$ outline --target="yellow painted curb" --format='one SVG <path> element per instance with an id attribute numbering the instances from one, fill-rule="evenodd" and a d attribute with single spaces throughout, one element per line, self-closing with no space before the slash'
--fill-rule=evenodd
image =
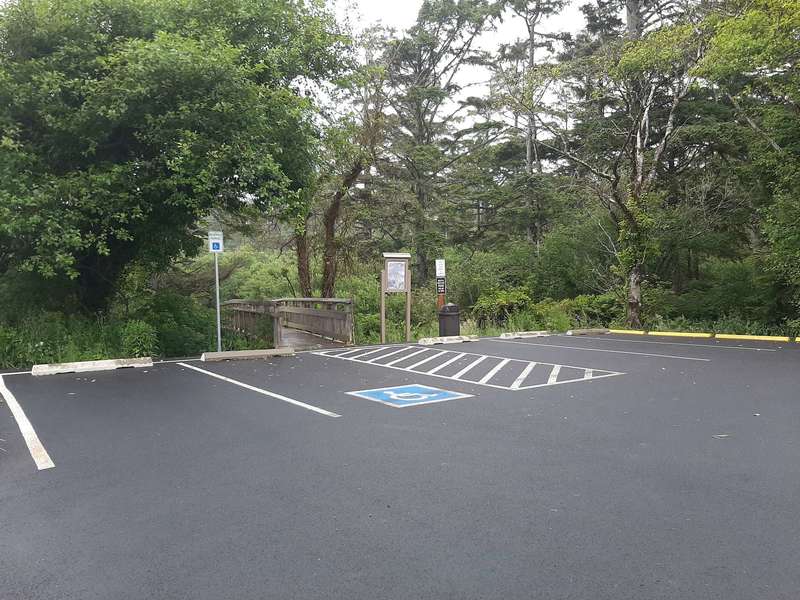
<path id="1" fill-rule="evenodd" d="M 642 335 L 646 335 L 645 331 L 639 330 L 625 330 L 613 329 L 609 329 L 608 332 L 614 334 L 621 334 Z"/>
<path id="2" fill-rule="evenodd" d="M 790 338 L 786 336 L 751 335 L 727 334 L 716 334 L 716 339 L 742 340 L 765 341 L 785 342 L 789 342 Z"/>
<path id="3" fill-rule="evenodd" d="M 661 331 L 649 331 L 646 335 L 655 336 L 680 337 L 710 338 L 714 335 L 712 333 L 698 332 L 683 332 Z"/>

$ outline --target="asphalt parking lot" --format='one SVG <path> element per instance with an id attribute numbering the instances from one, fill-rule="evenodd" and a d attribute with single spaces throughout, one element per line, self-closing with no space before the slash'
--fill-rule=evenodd
<path id="1" fill-rule="evenodd" d="M 4 600 L 73 599 L 489 599 L 797 599 L 800 588 L 800 344 L 742 343 L 659 338 L 555 336 L 521 340 L 484 339 L 473 343 L 426 347 L 411 344 L 311 352 L 265 361 L 159 363 L 151 368 L 50 376 L 4 375 L 5 393 L 0 409 L 0 595 Z M 28 432 L 18 419 L 21 411 L 31 427 Z"/>

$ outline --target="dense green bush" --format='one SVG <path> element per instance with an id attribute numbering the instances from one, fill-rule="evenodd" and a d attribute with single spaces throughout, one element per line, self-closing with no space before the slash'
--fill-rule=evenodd
<path id="1" fill-rule="evenodd" d="M 723 318 L 735 317 L 744 322 L 757 322 L 767 326 L 777 325 L 786 311 L 780 306 L 782 294 L 779 284 L 770 273 L 762 268 L 755 259 L 737 261 L 715 259 L 707 261 L 702 268 L 702 279 L 689 282 L 686 290 L 679 294 L 663 286 L 653 285 L 645 287 L 643 294 L 645 324 L 663 319 L 685 318 L 691 321 L 712 321 Z"/>
<path id="2" fill-rule="evenodd" d="M 215 309 L 201 305 L 195 298 L 184 296 L 172 291 L 162 291 L 152 297 L 146 314 L 140 314 L 140 318 L 146 319 L 157 331 L 159 348 L 165 356 L 189 356 L 198 354 L 214 346 L 215 332 Z"/>
<path id="3" fill-rule="evenodd" d="M 155 328 L 147 322 L 139 320 L 132 320 L 124 324 L 121 329 L 120 333 L 122 352 L 126 357 L 145 357 L 158 355 L 158 336 Z"/>
<path id="4" fill-rule="evenodd" d="M 581 295 L 561 302 L 561 307 L 568 314 L 572 327 L 605 327 L 623 320 L 625 315 L 625 309 L 622 299 L 617 294 L 609 293 L 597 295 Z"/>
<path id="5" fill-rule="evenodd" d="M 510 290 L 496 290 L 482 294 L 475 303 L 472 308 L 471 314 L 477 321 L 479 325 L 489 324 L 500 325 L 506 323 L 511 315 L 525 311 L 532 305 L 532 301 L 527 292 L 521 289 L 512 289 Z"/>
<path id="6" fill-rule="evenodd" d="M 12 324 L 0 325 L 0 368 L 21 368 L 40 363 L 63 362 L 121 357 L 118 328 L 104 319 L 62 314 L 53 312 L 29 313 Z"/>

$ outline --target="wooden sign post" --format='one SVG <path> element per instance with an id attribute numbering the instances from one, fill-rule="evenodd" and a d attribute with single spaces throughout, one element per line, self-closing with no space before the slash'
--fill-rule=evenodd
<path id="1" fill-rule="evenodd" d="M 384 265 L 381 275 L 380 306 L 381 316 L 380 322 L 381 332 L 381 344 L 386 343 L 386 293 L 405 293 L 406 297 L 405 323 L 406 341 L 411 342 L 411 276 L 409 265 L 411 256 L 407 253 L 383 253 Z"/>

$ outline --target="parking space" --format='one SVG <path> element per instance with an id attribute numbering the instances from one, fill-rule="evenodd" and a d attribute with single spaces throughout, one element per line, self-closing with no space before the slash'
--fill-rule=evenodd
<path id="1" fill-rule="evenodd" d="M 507 390 L 522 390 L 551 385 L 603 378 L 623 374 L 618 372 L 568 365 L 537 362 L 508 357 L 453 350 L 440 350 L 412 345 L 402 346 L 385 346 L 343 350 L 339 349 L 318 351 L 317 355 L 396 369 L 422 375 L 433 376 Z"/>
<path id="2" fill-rule="evenodd" d="M 573 598 L 599 600 L 659 598 L 790 599 L 800 587 L 800 529 L 796 517 L 800 487 L 800 400 L 796 391 L 800 346 L 683 340 L 553 336 L 519 340 L 484 339 L 473 343 L 427 347 L 404 344 L 301 353 L 292 358 L 211 363 L 188 360 L 141 369 L 33 378 L 27 374 L 3 375 L 0 439 L 0 597 L 12 599 L 201 598 Z M 53 464 L 42 467 L 32 433 Z"/>

